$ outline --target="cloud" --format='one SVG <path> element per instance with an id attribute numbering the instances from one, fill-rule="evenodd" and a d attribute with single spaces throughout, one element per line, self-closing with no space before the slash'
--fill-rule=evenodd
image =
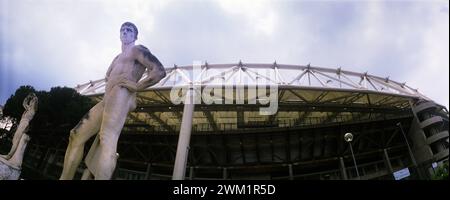
<path id="1" fill-rule="evenodd" d="M 0 105 L 4 103 L 19 85 L 30 84 L 42 90 L 57 85 L 73 87 L 81 83 L 102 78 L 113 58 L 120 52 L 119 27 L 125 21 L 132 21 L 139 27 L 138 43 L 146 45 L 161 61 L 165 66 L 170 67 L 174 64 L 189 65 L 194 61 L 199 60 L 215 63 L 252 62 L 266 63 L 307 64 L 332 68 L 342 67 L 343 69 L 383 76 L 389 76 L 393 79 L 419 89 L 425 95 L 448 107 L 449 64 L 448 49 L 448 1 L 338 1 L 276 1 L 264 0 L 256 1 L 198 0 L 194 1 L 152 0 L 109 1 L 105 0 L 89 1 L 74 1 L 46 0 L 37 2 L 26 0 L 1 0 L 1 30 Z"/>
<path id="2" fill-rule="evenodd" d="M 47 89 L 56 85 L 73 87 L 79 83 L 102 78 L 111 61 L 120 51 L 119 30 L 120 24 L 126 21 L 132 21 L 141 26 L 143 33 L 154 30 L 152 25 L 153 21 L 152 13 L 166 6 L 170 1 L 93 1 L 68 1 L 50 0 L 37 2 L 33 1 L 13 1 L 7 0 L 2 2 L 2 61 L 1 71 L 3 80 L 10 79 L 2 82 L 2 104 L 9 95 L 4 92 L 12 93 L 19 85 L 30 84 L 39 89 Z"/>
<path id="3" fill-rule="evenodd" d="M 416 52 L 415 57 L 410 57 L 410 70 L 405 70 L 405 81 L 411 85 L 417 87 L 419 91 L 432 99 L 448 108 L 449 104 L 449 38 L 449 23 L 448 2 L 441 3 L 435 3 L 425 9 L 420 9 L 421 12 L 430 13 L 424 20 L 428 25 L 419 30 L 421 37 L 416 38 L 421 45 L 419 48 L 413 50 Z"/>
<path id="4" fill-rule="evenodd" d="M 269 36 L 275 31 L 276 25 L 278 22 L 278 17 L 276 12 L 276 8 L 277 4 L 273 1 L 265 0 L 250 0 L 246 1 L 234 0 L 219 0 L 218 3 L 225 12 L 225 14 L 228 14 L 234 17 L 238 17 L 245 21 L 246 26 L 251 28 L 242 30 L 251 32 L 247 34 L 252 34 L 256 36 L 263 34 Z"/>

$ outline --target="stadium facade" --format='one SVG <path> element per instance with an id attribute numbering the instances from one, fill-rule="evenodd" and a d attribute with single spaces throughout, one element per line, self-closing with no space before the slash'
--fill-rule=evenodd
<path id="1" fill-rule="evenodd" d="M 406 179 L 430 179 L 433 169 L 432 164 L 449 160 L 448 110 L 404 83 L 364 73 L 310 66 L 276 64 L 249 64 L 240 62 L 235 64 L 204 64 L 166 68 L 167 76 L 157 84 L 137 94 L 137 108 L 129 115 L 119 140 L 118 149 L 120 155 L 114 179 L 172 179 L 177 152 L 186 159 L 182 172 L 185 179 L 343 179 L 393 179 L 393 172 L 408 168 L 411 175 Z M 61 171 L 67 141 L 55 141 L 49 146 L 51 139 L 42 137 L 40 142 L 30 144 L 23 164 L 48 178 L 57 178 Z M 100 102 L 104 92 L 105 80 L 101 79 L 76 86 L 76 91 Z M 193 95 L 200 102 L 187 108 L 188 104 L 174 102 L 174 97 L 184 97 L 185 93 Z M 276 104 L 276 113 L 272 115 L 260 114 L 261 108 L 267 108 L 272 103 Z M 188 134 L 185 150 L 179 148 L 179 136 Z M 348 144 L 344 139 L 344 133 L 353 133 L 354 140 Z M 271 88 L 276 88 L 276 102 L 271 101 Z M 206 102 L 204 96 L 213 97 L 213 102 Z M 257 95 L 261 88 L 265 89 L 262 96 Z M 174 88 L 185 88 L 180 90 L 174 93 Z M 78 176 L 84 170 L 81 165 Z M 357 177 L 355 163 L 359 173 Z"/>

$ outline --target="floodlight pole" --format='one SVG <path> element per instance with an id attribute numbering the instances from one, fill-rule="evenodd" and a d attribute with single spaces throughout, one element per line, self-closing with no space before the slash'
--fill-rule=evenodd
<path id="1" fill-rule="evenodd" d="M 352 147 L 351 142 L 348 142 L 350 147 L 350 150 L 352 155 L 355 168 L 358 179 L 359 181 L 360 177 L 356 161 L 353 151 Z"/>
<path id="2" fill-rule="evenodd" d="M 354 154 L 351 143 L 353 139 L 353 134 L 351 133 L 346 133 L 344 136 L 344 140 L 349 143 L 349 145 L 352 156 L 355 168 L 358 180 L 360 180 L 360 177 L 359 172 L 357 166 L 356 160 Z"/>

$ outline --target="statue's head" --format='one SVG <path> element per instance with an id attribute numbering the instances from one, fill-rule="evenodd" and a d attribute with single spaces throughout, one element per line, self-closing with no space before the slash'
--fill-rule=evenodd
<path id="1" fill-rule="evenodd" d="M 127 43 L 127 44 L 135 41 L 136 39 L 137 41 L 138 30 L 136 26 L 132 23 L 130 22 L 126 22 L 122 24 L 120 30 L 120 38 L 123 43 Z"/>

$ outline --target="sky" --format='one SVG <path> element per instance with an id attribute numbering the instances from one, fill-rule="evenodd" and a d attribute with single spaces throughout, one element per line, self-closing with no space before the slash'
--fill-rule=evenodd
<path id="1" fill-rule="evenodd" d="M 407 84 L 448 109 L 449 101 L 449 0 L 413 1 L 397 0 L 389 1 L 359 0 L 330 1 L 272 0 L 87 0 L 0 0 L 0 106 L 4 104 L 20 85 L 30 85 L 39 90 L 48 90 L 52 87 L 59 86 L 75 87 L 76 85 L 103 78 L 110 63 L 120 50 L 119 28 L 124 21 L 134 22 L 139 30 L 137 44 L 144 44 L 167 68 L 176 65 L 190 65 L 197 61 L 206 61 L 210 63 L 236 63 L 240 60 L 245 63 L 271 63 L 305 65 L 309 63 L 314 66 L 333 68 L 341 67 L 346 70 L 372 74 Z"/>

